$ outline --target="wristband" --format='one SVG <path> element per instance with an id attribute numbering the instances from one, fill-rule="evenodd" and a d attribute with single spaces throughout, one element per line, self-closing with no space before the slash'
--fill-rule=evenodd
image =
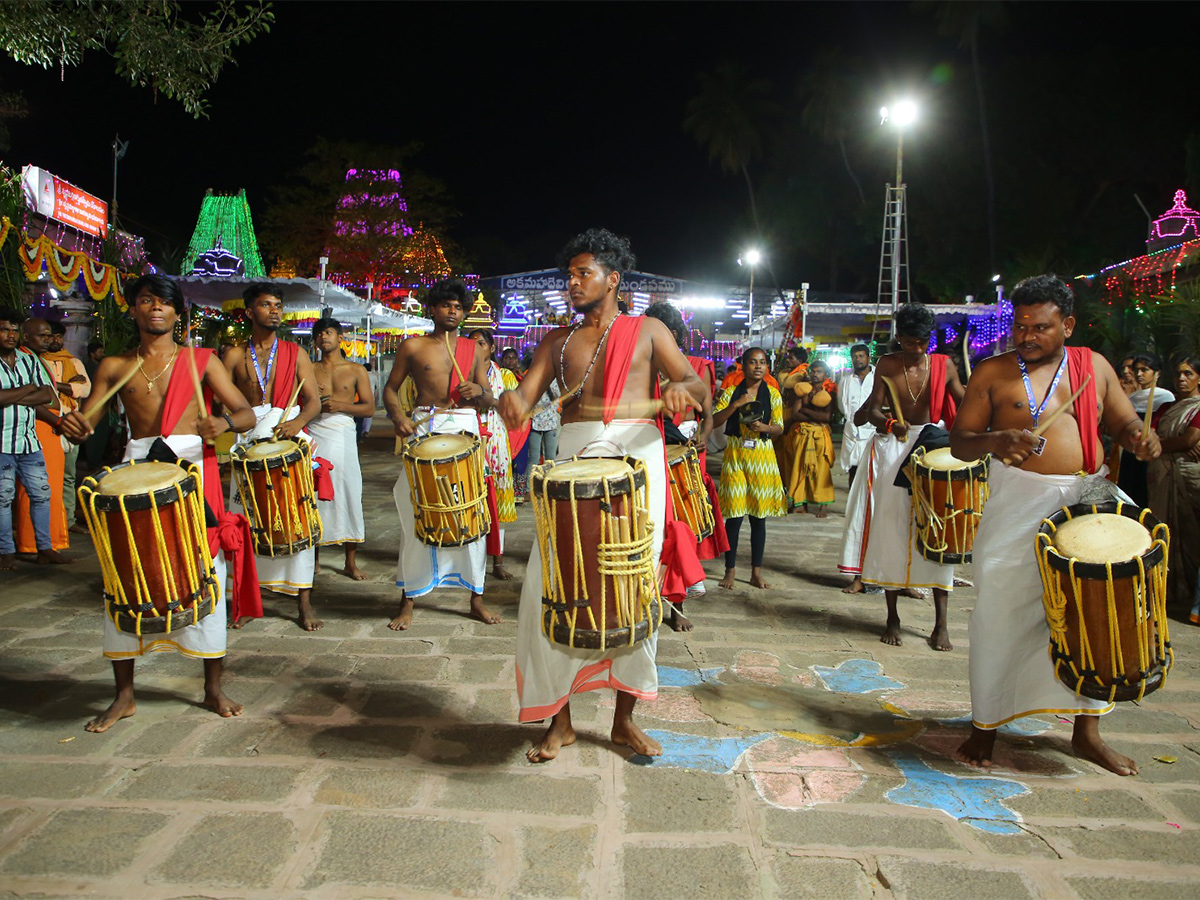
<path id="1" fill-rule="evenodd" d="M 884 429 L 884 433 L 889 434 L 893 434 L 893 428 L 897 421 L 895 418 L 890 418 L 890 417 L 885 420 Z"/>
<path id="2" fill-rule="evenodd" d="M 55 422 L 51 426 L 53 432 L 57 435 L 61 435 L 62 433 L 61 429 L 64 418 L 63 415 L 60 414 Z"/>
<path id="3" fill-rule="evenodd" d="M 230 432 L 235 432 L 236 434 L 236 429 L 232 419 L 227 411 L 222 413 L 222 417 L 227 423 L 229 427 Z"/>

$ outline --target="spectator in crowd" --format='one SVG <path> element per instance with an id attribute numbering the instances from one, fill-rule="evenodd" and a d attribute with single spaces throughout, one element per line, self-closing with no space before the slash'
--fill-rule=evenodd
<path id="1" fill-rule="evenodd" d="M 1149 351 L 1139 351 L 1131 357 L 1131 369 L 1138 389 L 1128 396 L 1138 416 L 1143 416 L 1149 406 L 1155 411 L 1174 400 L 1174 395 L 1165 385 L 1160 385 L 1159 380 L 1163 366 L 1161 358 Z M 1137 458 L 1134 454 L 1121 451 L 1115 483 L 1140 507 L 1148 507 L 1147 480 L 1147 463 Z"/>
<path id="2" fill-rule="evenodd" d="M 106 410 L 95 424 L 93 434 L 80 446 L 79 460 L 86 471 L 96 471 L 101 465 L 113 432 L 112 419 L 117 413 L 113 410 Z M 93 341 L 88 344 L 87 355 L 83 362 L 85 372 L 90 383 L 94 378 L 100 363 L 105 357 L 104 345 L 99 341 Z"/>
<path id="3" fill-rule="evenodd" d="M 790 412 L 788 432 L 781 440 L 785 464 L 780 468 L 790 508 L 798 504 L 802 513 L 814 512 L 817 518 L 826 518 L 834 497 L 832 470 L 834 455 L 830 424 L 833 398 L 827 365 L 822 360 L 815 360 L 808 366 L 804 391 L 798 383 Z"/>
<path id="4" fill-rule="evenodd" d="M 49 348 L 40 355 L 56 385 L 60 400 L 60 409 L 63 415 L 78 408 L 91 391 L 91 380 L 84 363 L 64 349 L 65 327 L 59 322 L 50 322 Z M 80 445 L 66 441 L 64 457 L 63 506 L 69 530 L 75 533 L 86 533 L 86 525 L 76 521 L 76 467 L 80 451 Z"/>
<path id="5" fill-rule="evenodd" d="M 877 429 L 864 415 L 856 415 L 869 399 L 873 390 L 875 373 L 871 363 L 869 346 L 860 342 L 851 347 L 852 369 L 842 375 L 838 385 L 837 400 L 845 422 L 838 465 L 848 473 L 850 489 L 846 507 L 846 518 L 843 542 L 843 557 L 838 569 L 853 576 L 853 581 L 842 590 L 847 593 L 858 593 L 864 590 L 861 574 L 864 527 L 870 502 L 871 482 L 874 472 L 873 438 Z M 867 466 L 860 484 L 858 476 L 860 462 Z"/>
<path id="6" fill-rule="evenodd" d="M 51 508 L 51 490 L 44 456 L 35 425 L 36 418 L 43 414 L 49 423 L 58 417 L 48 414 L 47 407 L 58 398 L 45 368 L 34 355 L 17 351 L 24 317 L 13 309 L 0 309 L 0 570 L 15 569 L 16 549 L 14 536 L 13 503 L 19 481 L 29 496 L 28 509 L 36 542 L 36 561 L 41 564 L 70 562 L 53 549 L 50 526 Z"/>

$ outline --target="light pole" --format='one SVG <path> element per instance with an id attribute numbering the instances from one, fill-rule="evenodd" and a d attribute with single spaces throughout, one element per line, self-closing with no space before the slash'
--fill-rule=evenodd
<path id="1" fill-rule="evenodd" d="M 880 108 L 881 124 L 891 123 L 896 128 L 897 138 L 895 200 L 889 204 L 888 212 L 892 218 L 890 231 L 892 272 L 891 277 L 891 337 L 895 338 L 895 315 L 900 303 L 900 279 L 902 268 L 907 272 L 901 257 L 903 228 L 906 202 L 903 178 L 903 145 L 904 131 L 917 119 L 917 106 L 912 100 L 903 100 L 890 107 Z M 889 224 L 885 220 L 885 233 Z"/>
<path id="2" fill-rule="evenodd" d="M 755 266 L 761 261 L 762 256 L 759 250 L 755 248 L 750 248 L 738 260 L 738 265 L 745 265 L 749 267 L 750 271 L 748 312 L 747 324 L 748 328 L 753 321 L 753 295 Z"/>

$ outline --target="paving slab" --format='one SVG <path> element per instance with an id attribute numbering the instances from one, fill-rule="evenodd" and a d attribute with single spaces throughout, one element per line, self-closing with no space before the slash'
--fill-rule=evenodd
<path id="1" fill-rule="evenodd" d="M 0 849 L 0 875 L 29 876 L 37 875 L 103 877 L 116 875 L 133 864 L 145 845 L 171 821 L 172 815 L 145 811 L 95 808 L 65 808 L 58 811 L 16 847 Z"/>
<path id="2" fill-rule="evenodd" d="M 626 844 L 622 851 L 622 878 L 623 896 L 636 900 L 658 900 L 663 897 L 682 896 L 715 900 L 736 900 L 761 896 L 761 884 L 751 857 L 746 847 L 731 844 L 704 846 L 654 846 Z M 706 873 L 704 878 L 695 877 L 700 870 Z"/>
<path id="3" fill-rule="evenodd" d="M 540 826 L 523 828 L 518 836 L 521 849 L 521 866 L 516 880 L 508 892 L 508 896 L 536 898 L 579 898 L 605 895 L 608 891 L 596 891 L 589 888 L 589 878 L 595 867 L 593 852 L 598 830 L 594 825 L 584 825 L 571 828 L 558 829 Z"/>
<path id="4" fill-rule="evenodd" d="M 234 814 L 213 814 L 202 817 L 180 838 L 171 854 L 149 872 L 150 882 L 233 888 L 268 888 L 289 861 L 296 845 L 295 829 L 289 818 L 277 813 L 241 813 Z"/>
<path id="5" fill-rule="evenodd" d="M 969 897 L 979 900 L 1013 900 L 1024 897 L 1032 898 L 1042 896 L 1033 883 L 1017 871 L 948 863 L 939 863 L 883 857 L 879 861 L 879 869 L 893 895 L 900 900 L 948 900 L 952 898 Z"/>

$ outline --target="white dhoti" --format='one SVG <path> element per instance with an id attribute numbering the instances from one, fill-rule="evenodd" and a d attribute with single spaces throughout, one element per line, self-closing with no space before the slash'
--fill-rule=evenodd
<path id="1" fill-rule="evenodd" d="M 1088 482 L 1103 476 L 1045 475 L 1010 467 L 992 458 L 989 475 L 990 494 L 973 545 L 973 560 L 979 596 L 969 619 L 969 666 L 973 724 L 988 731 L 1022 716 L 1037 714 L 1101 714 L 1112 710 L 1113 704 L 1078 696 L 1055 677 L 1049 653 L 1050 632 L 1045 617 L 1042 586 L 1035 549 L 1035 537 L 1043 519 L 1061 507 L 1078 503 Z"/>
<path id="2" fill-rule="evenodd" d="M 471 543 L 456 547 L 439 547 L 423 543 L 415 534 L 415 514 L 407 468 L 403 464 L 393 492 L 399 516 L 401 533 L 396 583 L 408 598 L 420 597 L 439 587 L 464 587 L 475 594 L 483 594 L 486 562 L 486 534 Z M 417 427 L 417 435 L 466 432 L 475 435 L 479 435 L 478 414 L 472 409 L 433 412 L 429 407 L 417 407 L 413 413 L 414 419 L 426 419 Z"/>
<path id="3" fill-rule="evenodd" d="M 606 688 L 621 691 L 649 701 L 657 696 L 657 674 L 656 663 L 657 631 L 637 644 L 604 650 L 574 648 L 551 642 L 542 631 L 542 605 L 541 553 L 539 543 L 535 540 L 527 567 L 528 575 L 522 589 L 518 617 L 516 672 L 520 722 L 538 721 L 554 716 L 576 692 Z M 643 420 L 614 420 L 608 427 L 599 422 L 567 423 L 561 427 L 558 457 L 615 455 L 609 443 L 618 445 L 624 454 L 644 460 L 647 469 L 650 516 L 654 526 L 652 552 L 656 571 L 662 546 L 667 487 L 667 477 L 662 437 L 656 424 Z M 583 452 L 586 445 L 603 440 L 606 445 L 596 452 Z"/>
<path id="4" fill-rule="evenodd" d="M 313 587 L 315 567 L 315 548 L 311 547 L 293 555 L 270 556 L 255 554 L 260 586 L 273 592 L 296 597 L 300 590 Z M 267 403 L 253 408 L 256 418 L 256 426 L 250 431 L 239 435 L 237 443 L 244 444 L 254 440 L 271 437 L 274 427 L 279 424 L 283 410 Z M 236 490 L 236 474 L 231 483 L 229 508 L 232 512 L 245 513 Z M 297 405 L 288 420 L 299 415 L 301 409 Z M 319 455 L 320 449 L 314 445 L 313 456 Z M 306 440 L 305 435 L 299 434 L 296 440 Z"/>
<path id="5" fill-rule="evenodd" d="M 872 449 L 875 471 L 870 500 L 871 522 L 863 557 L 862 576 L 864 581 L 890 589 L 917 588 L 938 588 L 950 591 L 953 585 L 953 566 L 934 563 L 924 558 L 918 549 L 909 490 L 895 486 L 894 481 L 905 459 L 919 438 L 921 427 L 912 426 L 904 443 L 889 434 L 876 434 Z"/>
<path id="6" fill-rule="evenodd" d="M 335 498 L 331 501 L 317 501 L 323 529 L 322 546 L 364 541 L 365 531 L 362 502 L 362 478 L 357 445 L 356 423 L 353 417 L 343 413 L 324 413 L 310 422 L 306 427 L 314 442 L 314 454 L 328 460 L 332 467 L 330 474 Z"/>
<path id="7" fill-rule="evenodd" d="M 226 568 L 224 552 L 219 549 L 213 558 L 217 588 L 217 602 L 213 611 L 198 623 L 167 633 L 140 636 L 119 631 L 108 616 L 104 617 L 103 655 L 110 659 L 127 659 L 158 651 L 175 651 L 192 658 L 220 658 L 226 656 L 227 636 L 227 618 L 224 591 L 226 580 Z M 203 442 L 198 435 L 173 435 L 162 438 L 178 457 L 193 462 L 202 469 Z M 157 437 L 149 437 L 129 441 L 123 460 L 144 458 Z"/>
<path id="8" fill-rule="evenodd" d="M 868 541 L 872 519 L 871 493 L 876 475 L 876 457 L 874 440 L 870 440 L 860 460 L 854 480 L 850 486 L 846 509 L 842 553 L 838 568 L 841 572 L 857 576 L 862 575 L 864 550 Z"/>

